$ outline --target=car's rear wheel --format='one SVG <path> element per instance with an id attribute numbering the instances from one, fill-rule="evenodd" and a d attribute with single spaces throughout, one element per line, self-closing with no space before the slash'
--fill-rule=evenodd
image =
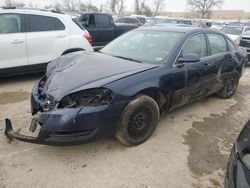
<path id="1" fill-rule="evenodd" d="M 226 81 L 225 86 L 216 94 L 220 97 L 226 99 L 231 98 L 234 94 L 237 88 L 239 80 L 238 72 L 236 71 L 234 71 L 229 77 Z"/>
<path id="2" fill-rule="evenodd" d="M 127 146 L 131 146 L 138 145 L 144 142 L 151 136 L 155 129 L 158 123 L 159 119 L 159 109 L 157 104 L 154 99 L 145 95 L 139 95 L 126 106 L 122 114 L 118 128 L 115 135 L 118 140 L 122 143 Z"/>

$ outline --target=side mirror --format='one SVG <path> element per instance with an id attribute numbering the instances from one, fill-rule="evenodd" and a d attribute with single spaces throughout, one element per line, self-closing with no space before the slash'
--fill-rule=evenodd
<path id="1" fill-rule="evenodd" d="M 186 63 L 184 62 L 189 63 L 199 62 L 200 60 L 200 58 L 195 54 L 190 54 L 186 55 L 182 57 L 181 56 L 178 60 L 178 63 Z"/>

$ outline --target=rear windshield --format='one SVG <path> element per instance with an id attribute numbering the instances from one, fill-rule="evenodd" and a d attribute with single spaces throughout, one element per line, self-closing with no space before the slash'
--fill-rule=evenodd
<path id="1" fill-rule="evenodd" d="M 72 18 L 73 22 L 81 29 L 85 31 L 85 29 L 78 20 L 77 18 Z"/>

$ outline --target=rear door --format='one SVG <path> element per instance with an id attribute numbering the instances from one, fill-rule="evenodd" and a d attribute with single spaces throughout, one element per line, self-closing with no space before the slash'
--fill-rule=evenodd
<path id="1" fill-rule="evenodd" d="M 210 75 L 211 84 L 210 85 L 210 93 L 217 91 L 221 88 L 223 87 L 225 78 L 227 77 L 230 72 L 232 72 L 236 64 L 236 58 L 234 54 L 229 51 L 227 43 L 225 38 L 223 35 L 215 33 L 208 33 L 207 36 L 209 47 L 210 62 L 211 66 L 207 71 L 209 71 Z"/>
<path id="2" fill-rule="evenodd" d="M 24 25 L 24 16 L 20 14 L 6 13 L 3 14 L 0 14 L 0 65 L 0 69 L 12 68 L 16 67 L 27 66 L 28 63 L 27 58 L 26 37 Z"/>
<path id="3" fill-rule="evenodd" d="M 28 21 L 27 28 L 28 32 L 27 33 L 27 41 L 28 57 L 28 61 L 29 65 L 36 65 L 44 67 L 47 63 L 60 56 L 61 56 L 64 51 L 68 48 L 70 41 L 70 31 L 66 29 L 65 25 L 58 18 L 40 15 L 34 15 L 28 14 L 30 15 L 26 15 Z"/>

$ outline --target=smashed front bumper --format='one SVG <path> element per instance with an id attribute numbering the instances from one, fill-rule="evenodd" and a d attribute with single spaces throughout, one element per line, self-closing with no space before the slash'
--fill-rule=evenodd
<path id="1" fill-rule="evenodd" d="M 15 139 L 23 142 L 39 144 L 57 146 L 63 146 L 80 144 L 85 143 L 92 140 L 91 139 L 95 136 L 99 129 L 97 128 L 92 130 L 78 131 L 61 131 L 49 132 L 45 130 L 44 130 L 42 126 L 37 137 L 23 135 L 18 133 L 14 131 L 12 125 L 11 120 L 7 119 L 5 121 L 5 136 L 9 138 L 11 140 Z M 30 127 L 30 131 L 33 132 L 39 124 L 36 120 L 33 119 L 33 120 Z"/>
<path id="2" fill-rule="evenodd" d="M 10 119 L 5 119 L 5 136 L 6 136 L 10 139 L 12 140 L 13 138 L 21 141 L 32 143 L 39 143 L 39 141 L 38 137 L 35 137 L 22 135 L 18 133 L 13 131 L 12 124 Z"/>
<path id="3" fill-rule="evenodd" d="M 16 132 L 13 129 L 11 120 L 7 119 L 5 121 L 5 135 L 10 139 L 14 139 L 25 142 L 38 144 L 58 146 L 76 145 L 90 142 L 107 137 L 114 135 L 115 130 L 118 123 L 123 109 L 126 104 L 125 102 L 121 103 L 118 103 L 107 105 L 88 107 L 70 108 L 58 109 L 56 108 L 50 111 L 46 112 L 38 113 L 33 119 L 30 126 L 30 131 L 34 133 L 38 126 L 40 129 L 37 137 L 23 135 Z M 41 112 L 40 105 L 42 101 L 39 101 L 40 98 L 38 90 L 38 84 L 35 84 L 32 93 L 31 104 L 32 114 L 36 114 L 37 112 Z"/>

